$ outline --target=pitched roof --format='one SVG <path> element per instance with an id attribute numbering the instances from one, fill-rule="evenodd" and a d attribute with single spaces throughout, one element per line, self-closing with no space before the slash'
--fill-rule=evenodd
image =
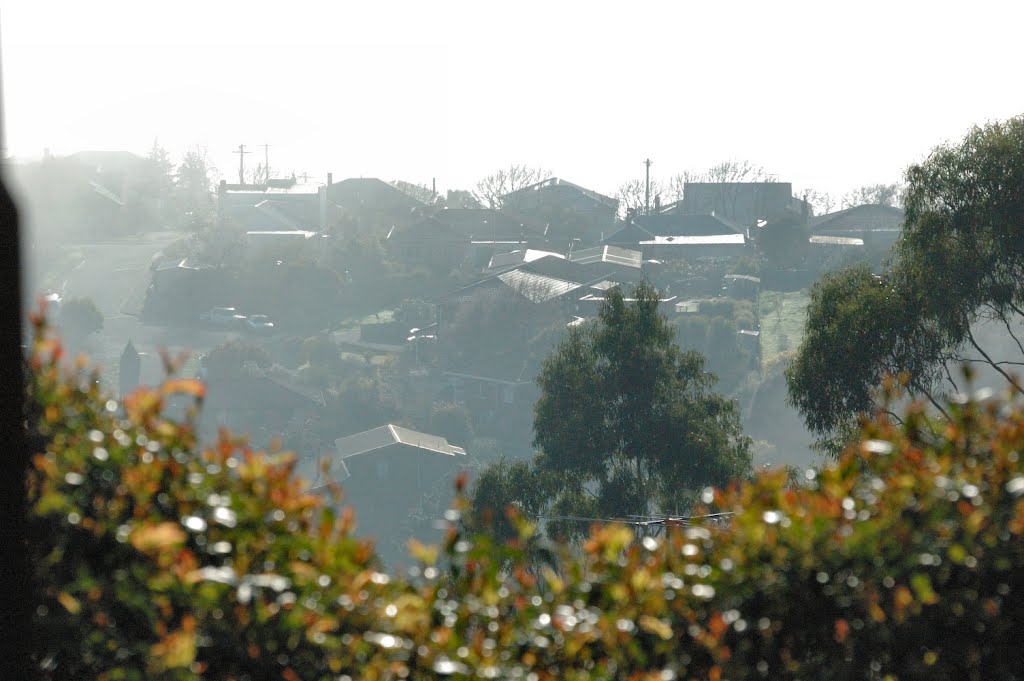
<path id="1" fill-rule="evenodd" d="M 503 289 L 522 296 L 533 302 L 546 302 L 579 288 L 612 276 L 623 267 L 600 262 L 588 265 L 572 262 L 562 258 L 547 255 L 538 259 L 506 271 L 490 275 L 472 284 L 463 287 L 441 297 L 437 302 L 444 304 L 465 302 L 471 299 L 474 293 L 487 287 Z"/>
<path id="2" fill-rule="evenodd" d="M 653 214 L 637 216 L 633 221 L 641 228 L 655 236 L 700 236 L 742 233 L 742 228 L 727 219 L 715 215 L 701 214 L 669 213 L 671 214 Z"/>
<path id="3" fill-rule="evenodd" d="M 570 255 L 569 260 L 580 264 L 590 264 L 600 262 L 613 264 L 638 269 L 642 267 L 642 255 L 641 251 L 625 249 L 614 246 L 605 245 L 576 251 Z"/>
<path id="4" fill-rule="evenodd" d="M 523 195 L 528 192 L 539 192 L 553 188 L 562 187 L 570 188 L 598 203 L 602 204 L 614 209 L 618 208 L 618 200 L 556 177 L 551 177 L 529 186 L 510 192 L 501 198 L 508 199 Z"/>
<path id="5" fill-rule="evenodd" d="M 555 258 L 564 259 L 566 258 L 560 254 L 546 251 L 531 249 L 523 249 L 495 255 L 491 258 L 488 265 L 488 269 L 494 269 L 508 267 L 532 262 L 541 258 L 550 256 Z"/>
<path id="6" fill-rule="evenodd" d="M 389 424 L 383 426 L 337 439 L 335 445 L 339 456 L 343 459 L 368 453 L 395 445 L 400 445 L 418 450 L 449 456 L 466 455 L 464 448 L 449 444 L 445 438 L 420 432 L 394 425 Z"/>
<path id="7" fill-rule="evenodd" d="M 878 204 L 867 204 L 849 208 L 813 218 L 809 226 L 811 231 L 815 233 L 861 231 L 899 231 L 902 227 L 906 215 L 902 209 Z"/>
<path id="8" fill-rule="evenodd" d="M 516 269 L 498 275 L 498 279 L 533 303 L 545 302 L 561 296 L 583 286 L 579 283 L 538 274 L 520 269 Z"/>
<path id="9" fill-rule="evenodd" d="M 603 240 L 605 244 L 626 244 L 637 245 L 640 241 L 653 238 L 655 234 L 647 230 L 634 222 L 630 222 Z"/>

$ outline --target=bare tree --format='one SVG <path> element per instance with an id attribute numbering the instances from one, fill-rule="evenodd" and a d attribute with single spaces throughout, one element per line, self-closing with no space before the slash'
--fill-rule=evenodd
<path id="1" fill-rule="evenodd" d="M 644 213 L 646 197 L 647 199 L 645 180 L 639 179 L 634 179 L 623 184 L 618 188 L 615 197 L 619 202 L 620 217 L 624 218 L 631 213 L 640 214 Z M 660 197 L 665 191 L 661 181 L 652 179 L 650 183 L 650 207 L 653 212 L 657 198 L 660 202 Z"/>
<path id="2" fill-rule="evenodd" d="M 770 182 L 777 181 L 775 176 L 767 171 L 764 167 L 747 160 L 725 160 L 703 171 L 686 170 L 670 179 L 667 185 L 667 197 L 674 201 L 683 200 L 685 183 L 705 182 L 710 183 Z"/>
<path id="3" fill-rule="evenodd" d="M 516 164 L 512 164 L 506 169 L 501 169 L 485 177 L 479 181 L 473 194 L 477 201 L 483 205 L 492 208 L 501 208 L 504 204 L 504 197 L 510 193 L 537 183 L 549 177 L 551 172 L 542 168 Z"/>
<path id="4" fill-rule="evenodd" d="M 837 202 L 834 196 L 826 192 L 819 191 L 812 189 L 806 189 L 801 192 L 794 192 L 794 195 L 799 196 L 811 206 L 813 215 L 820 216 L 831 212 Z"/>
<path id="5" fill-rule="evenodd" d="M 270 166 L 259 163 L 256 167 L 250 170 L 246 174 L 246 183 L 252 185 L 266 185 L 275 172 Z"/>
<path id="6" fill-rule="evenodd" d="M 427 205 L 433 204 L 439 198 L 432 188 L 422 184 L 418 184 L 409 182 L 402 180 L 395 180 L 390 183 L 405 193 Z"/>
<path id="7" fill-rule="evenodd" d="M 865 185 L 844 194 L 841 200 L 841 209 L 862 205 L 881 205 L 895 207 L 900 207 L 902 204 L 904 187 L 895 183 L 885 184 Z"/>

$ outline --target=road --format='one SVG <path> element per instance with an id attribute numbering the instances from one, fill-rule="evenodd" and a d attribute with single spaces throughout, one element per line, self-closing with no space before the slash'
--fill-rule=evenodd
<path id="1" fill-rule="evenodd" d="M 150 281 L 150 265 L 154 256 L 166 245 L 182 237 L 180 233 L 160 232 L 127 239 L 97 243 L 68 245 L 69 249 L 81 254 L 81 261 L 65 278 L 63 294 L 65 300 L 82 297 L 92 299 L 104 316 L 104 329 L 89 338 L 83 348 L 93 364 L 101 368 L 101 381 L 105 388 L 116 392 L 118 385 L 118 361 L 129 339 L 142 356 L 142 382 L 148 384 L 159 383 L 164 373 L 159 351 L 166 350 L 174 356 L 184 352 L 201 353 L 239 334 L 195 328 L 175 328 L 145 324 L 125 311 L 138 313 L 137 307 Z"/>

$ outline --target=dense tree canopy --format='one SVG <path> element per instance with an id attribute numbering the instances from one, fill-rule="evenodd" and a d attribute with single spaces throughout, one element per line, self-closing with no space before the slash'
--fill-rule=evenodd
<path id="1" fill-rule="evenodd" d="M 872 393 L 885 373 L 907 372 L 911 392 L 929 398 L 937 405 L 943 391 L 960 390 L 955 365 L 961 362 L 976 364 L 1016 386 L 1010 369 L 1024 360 L 1024 348 L 1018 339 L 1024 294 L 1024 117 L 973 129 L 960 144 L 938 146 L 924 162 L 908 168 L 905 197 L 906 223 L 894 257 L 881 274 L 874 275 L 862 265 L 828 276 L 813 288 L 805 335 L 797 358 L 787 373 L 791 401 L 800 409 L 812 431 L 827 437 L 847 426 L 872 404 Z M 997 353 L 980 333 L 998 331 L 1010 341 Z"/>
<path id="2" fill-rule="evenodd" d="M 538 382 L 543 392 L 535 407 L 535 445 L 542 451 L 536 463 L 540 469 L 558 473 L 555 494 L 592 500 L 591 510 L 609 516 L 679 511 L 687 507 L 694 491 L 708 484 L 722 485 L 747 474 L 750 466 L 749 440 L 741 434 L 737 405 L 711 391 L 715 378 L 704 371 L 704 358 L 696 352 L 683 352 L 673 344 L 675 330 L 658 311 L 659 293 L 646 282 L 635 289 L 629 301 L 618 287 L 607 292 L 596 323 L 574 331 L 544 363 Z"/>

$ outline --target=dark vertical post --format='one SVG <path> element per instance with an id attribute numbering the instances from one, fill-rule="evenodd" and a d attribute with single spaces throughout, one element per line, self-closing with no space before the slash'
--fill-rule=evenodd
<path id="1" fill-rule="evenodd" d="M 239 185 L 245 185 L 244 174 L 244 155 L 252 152 L 245 151 L 245 144 L 240 144 L 237 151 L 233 152 L 239 154 Z"/>
<path id="2" fill-rule="evenodd" d="M 0 480 L 0 566 L 0 642 L 6 650 L 0 655 L 0 679 L 36 679 L 31 660 L 31 569 L 27 520 L 26 474 L 29 460 L 24 422 L 25 388 L 22 345 L 20 243 L 17 211 L 0 175 L 0 431 L 3 435 L 4 468 Z M 0 120 L 0 140 L 2 140 L 2 120 Z"/>
<path id="3" fill-rule="evenodd" d="M 652 161 L 648 158 L 645 162 L 646 169 L 645 192 L 645 214 L 650 214 L 650 168 Z"/>

